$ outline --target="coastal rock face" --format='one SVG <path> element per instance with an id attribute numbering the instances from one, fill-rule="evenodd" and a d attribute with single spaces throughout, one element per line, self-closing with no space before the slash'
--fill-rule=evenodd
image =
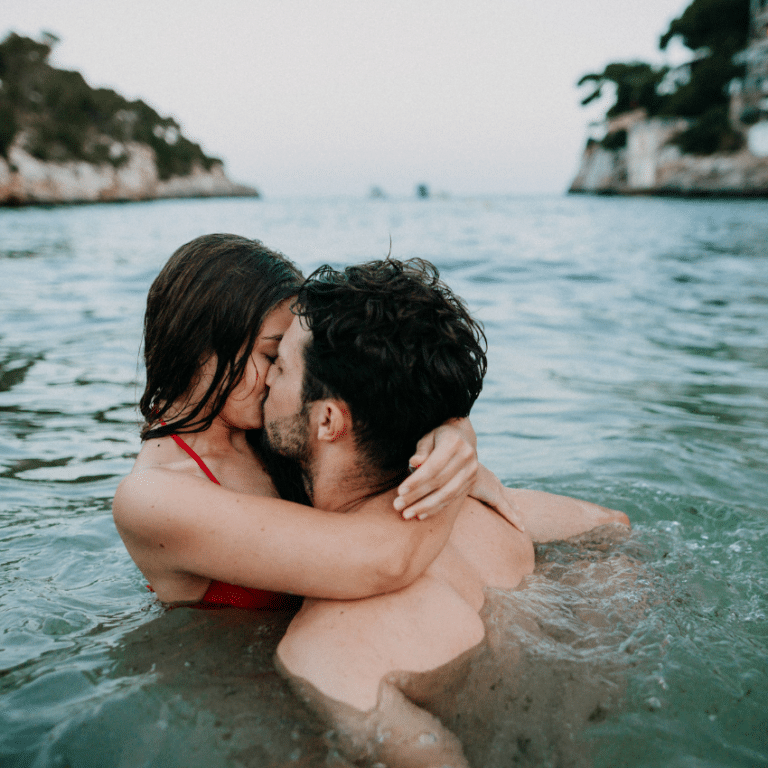
<path id="1" fill-rule="evenodd" d="M 687 121 L 680 119 L 670 120 L 650 119 L 639 120 L 627 128 L 627 145 L 621 149 L 609 150 L 596 143 L 591 144 L 585 149 L 579 169 L 569 191 L 575 193 L 620 194 L 719 195 L 743 195 L 768 196 L 768 157 L 759 156 L 747 149 L 737 152 L 721 153 L 705 156 L 682 154 L 677 147 L 669 143 L 672 138 L 687 127 Z"/>
<path id="2" fill-rule="evenodd" d="M 80 161 L 51 162 L 39 160 L 22 149 L 20 140 L 10 148 L 7 160 L 0 156 L 0 205 L 48 204 L 111 201 L 132 201 L 165 198 L 244 196 L 259 197 L 257 189 L 231 182 L 226 176 L 221 163 L 214 163 L 209 171 L 195 165 L 189 175 L 174 176 L 166 180 L 160 180 L 154 150 L 140 143 L 126 143 L 127 160 L 117 167 L 109 163 L 97 164 Z"/>
<path id="3" fill-rule="evenodd" d="M 627 172 L 626 149 L 614 150 L 608 150 L 595 143 L 587 146 L 582 157 L 580 165 L 575 178 L 570 187 L 568 192 L 611 193 L 627 187 Z"/>

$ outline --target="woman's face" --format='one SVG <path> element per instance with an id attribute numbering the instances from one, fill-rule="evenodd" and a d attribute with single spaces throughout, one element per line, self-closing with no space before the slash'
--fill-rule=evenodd
<path id="1" fill-rule="evenodd" d="M 266 394 L 266 375 L 277 354 L 278 345 L 293 318 L 290 306 L 292 299 L 287 299 L 275 307 L 265 318 L 248 360 L 242 379 L 229 396 L 219 416 L 229 426 L 241 429 L 256 429 L 263 427 L 263 404 Z"/>

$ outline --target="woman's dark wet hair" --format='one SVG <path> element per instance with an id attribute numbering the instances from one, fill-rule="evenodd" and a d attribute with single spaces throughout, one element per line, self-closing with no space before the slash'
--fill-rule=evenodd
<path id="1" fill-rule="evenodd" d="M 142 440 L 177 433 L 201 432 L 209 427 L 240 380 L 260 329 L 268 313 L 284 300 L 295 296 L 304 280 L 296 266 L 284 256 L 268 249 L 261 242 L 230 234 L 212 234 L 199 237 L 180 247 L 171 257 L 150 287 L 144 323 L 144 355 L 146 367 L 146 387 L 140 402 L 140 410 L 146 422 L 141 433 Z M 189 395 L 201 368 L 213 355 L 216 359 L 216 371 L 202 399 L 171 424 L 164 426 L 159 423 L 178 400 Z"/>

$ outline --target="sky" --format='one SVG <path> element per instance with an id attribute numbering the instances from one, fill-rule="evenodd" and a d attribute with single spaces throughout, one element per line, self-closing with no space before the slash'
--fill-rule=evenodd
<path id="1" fill-rule="evenodd" d="M 50 60 L 56 67 L 79 70 L 93 87 L 110 87 L 129 99 L 141 98 L 162 115 L 177 119 L 186 137 L 200 143 L 206 153 L 221 158 L 230 179 L 255 186 L 267 197 L 366 195 L 374 185 L 390 195 L 412 195 L 417 184 L 451 195 L 545 194 L 565 192 L 574 175 L 591 123 L 603 117 L 607 104 L 579 105 L 586 91 L 575 86 L 582 74 L 602 71 L 608 62 L 641 60 L 653 63 L 682 63 L 690 53 L 677 43 L 665 53 L 658 50 L 658 38 L 691 0 L 240 0 L 10 0 L 5 0 L 0 17 L 0 39 L 12 31 L 38 39 L 44 30 L 61 38 Z"/>

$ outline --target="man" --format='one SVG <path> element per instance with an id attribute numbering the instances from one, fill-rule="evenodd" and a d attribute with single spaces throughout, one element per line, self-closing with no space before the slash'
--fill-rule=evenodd
<path id="1" fill-rule="evenodd" d="M 481 389 L 486 363 L 482 330 L 428 262 L 385 260 L 347 268 L 341 273 L 324 266 L 310 277 L 298 295 L 295 318 L 279 346 L 278 357 L 266 379 L 271 391 L 264 405 L 267 439 L 274 450 L 299 462 L 307 492 L 315 506 L 342 514 L 374 505 L 389 509 L 418 437 L 448 419 L 467 416 Z M 426 572 L 405 590 L 356 601 L 306 600 L 277 649 L 278 663 L 309 699 L 346 733 L 348 750 L 396 765 L 465 765 L 460 744 L 438 721 L 406 697 L 409 675 L 437 670 L 476 648 L 486 634 L 480 615 L 487 587 L 513 589 L 534 567 L 533 541 L 565 538 L 608 523 L 629 523 L 625 515 L 590 504 L 548 494 L 502 489 L 495 478 L 488 480 L 523 517 L 525 532 L 473 498 L 464 499 L 447 545 Z"/>

